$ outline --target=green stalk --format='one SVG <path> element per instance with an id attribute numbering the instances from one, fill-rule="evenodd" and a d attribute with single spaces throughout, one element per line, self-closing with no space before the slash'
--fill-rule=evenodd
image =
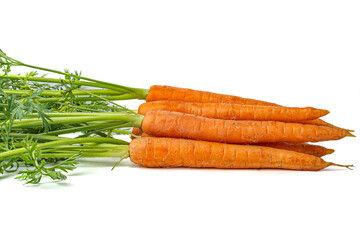
<path id="1" fill-rule="evenodd" d="M 66 82 L 70 83 L 71 82 L 75 84 L 80 85 L 106 88 L 109 89 L 122 92 L 132 93 L 136 95 L 141 99 L 146 99 L 147 94 L 149 90 L 145 89 L 133 88 L 120 85 L 106 82 L 73 74 L 47 68 L 40 67 L 23 63 L 9 57 L 5 55 L 0 51 L 0 56 L 10 60 L 10 64 L 14 66 L 22 66 L 54 73 L 66 76 L 89 81 L 88 83 L 84 83 L 85 81 L 76 80 L 74 81 L 62 79 L 47 78 L 39 77 L 29 77 L 13 75 L 9 75 L 1 74 L 0 78 L 19 79 L 23 79 L 28 81 L 49 82 L 57 83 Z"/>
<path id="2" fill-rule="evenodd" d="M 67 150 L 68 149 L 55 149 L 55 151 L 52 149 L 43 149 L 42 152 L 41 157 L 45 158 L 52 157 L 50 158 L 65 157 L 69 157 L 79 152 L 80 151 L 81 152 L 81 156 L 79 157 L 121 157 L 127 154 L 128 152 L 128 147 L 125 147 L 121 145 L 119 146 L 115 145 L 117 146 L 112 146 L 110 150 L 110 148 L 104 149 L 100 148 L 94 149 L 87 149 L 86 147 L 80 146 L 79 147 Z M 61 147 L 63 146 L 59 146 L 57 147 Z"/>
<path id="3" fill-rule="evenodd" d="M 11 133 L 10 132 L 9 137 L 12 137 L 22 139 L 28 137 L 35 139 L 46 141 L 54 141 L 58 140 L 67 139 L 67 138 L 55 136 L 44 135 L 38 134 L 29 134 L 15 133 Z"/>
<path id="4" fill-rule="evenodd" d="M 22 144 L 17 142 L 10 144 L 14 146 L 17 147 L 22 147 Z M 0 142 L 0 148 L 4 150 L 5 151 L 9 150 L 7 149 L 2 148 L 6 146 L 6 145 Z"/>
<path id="5" fill-rule="evenodd" d="M 110 101 L 107 99 L 101 96 L 94 94 L 94 93 L 92 94 L 84 90 L 79 90 L 82 91 L 85 93 L 89 93 L 88 94 L 99 99 L 100 101 L 100 99 L 104 101 L 107 101 L 115 106 L 119 107 L 120 109 L 129 111 L 130 112 L 135 113 L 128 109 L 112 101 Z"/>
<path id="6" fill-rule="evenodd" d="M 130 91 L 126 91 L 119 89 L 111 89 L 109 90 L 100 89 L 94 90 L 89 90 L 85 91 L 77 90 L 72 91 L 73 94 L 77 96 L 82 95 L 89 95 L 89 93 L 93 95 L 111 95 L 104 99 L 111 100 L 118 100 L 141 99 L 145 99 L 148 93 L 148 89 L 136 89 L 136 92 Z M 69 80 L 61 79 L 48 78 L 36 77 L 28 77 L 17 75 L 8 75 L 0 74 L 0 78 L 11 79 L 20 79 L 30 81 L 58 83 L 64 82 L 65 83 L 71 83 L 79 85 L 96 87 L 97 88 L 109 88 L 107 85 L 76 80 L 73 82 Z M 17 95 L 21 95 L 25 94 L 30 96 L 32 92 L 29 90 L 8 90 L 4 89 L 3 91 L 8 94 Z M 55 96 L 61 97 L 63 91 L 43 91 L 41 96 Z M 53 102 L 62 101 L 63 98 L 46 98 L 44 99 L 38 99 L 38 101 L 43 102 Z M 99 100 L 98 97 L 85 97 L 81 98 L 75 98 L 75 101 L 90 101 Z"/>
<path id="7" fill-rule="evenodd" d="M 82 152 L 80 156 L 81 157 L 85 158 L 86 157 L 108 158 L 115 158 L 122 157 L 127 154 L 123 152 L 126 152 L 127 151 L 126 150 L 122 150 L 114 153 L 106 153 L 108 152 L 100 153 L 90 153 Z M 65 153 L 58 152 L 60 153 L 53 153 L 49 154 L 43 153 L 41 155 L 42 158 L 67 158 L 72 156 L 76 153 L 73 152 Z"/>
<path id="8" fill-rule="evenodd" d="M 104 82 L 90 78 L 85 77 L 69 73 L 56 70 L 38 66 L 27 64 L 15 59 L 8 56 L 3 52 L 0 49 L 0 57 L 6 59 L 7 63 L 7 65 L 18 66 L 22 66 L 30 68 L 58 74 L 66 76 L 75 78 L 76 79 L 81 79 L 100 84 L 103 84 L 109 87 L 118 88 L 116 89 L 123 90 L 127 90 L 131 92 L 133 91 L 133 89 L 128 87 L 123 86 L 111 83 Z"/>
<path id="9" fill-rule="evenodd" d="M 68 124 L 79 123 L 99 121 L 105 121 L 105 123 L 109 121 L 119 121 L 119 123 L 129 123 L 128 127 L 141 127 L 143 116 L 139 114 L 119 113 L 113 114 L 106 114 L 102 116 L 92 116 L 70 117 L 58 117 L 52 118 L 52 121 L 47 122 L 51 125 L 60 124 Z M 40 127 L 44 124 L 41 119 L 25 119 L 21 121 L 19 120 L 14 120 L 12 127 L 13 129 L 18 128 L 36 127 Z"/>
<path id="10" fill-rule="evenodd" d="M 47 152 L 45 153 L 54 152 L 80 152 L 78 151 L 87 152 L 104 152 L 119 151 L 116 149 L 120 146 L 116 145 L 115 147 L 114 144 L 97 144 L 93 146 L 86 146 L 72 145 L 68 145 L 54 146 L 50 148 L 46 149 L 43 149 L 42 152 Z M 125 142 L 125 140 L 123 145 L 128 145 L 128 142 Z"/>
<path id="11" fill-rule="evenodd" d="M 129 135 L 133 134 L 132 133 L 132 132 L 127 130 L 113 129 L 112 132 L 120 134 Z"/>
<path id="12" fill-rule="evenodd" d="M 106 88 L 107 88 L 119 91 L 124 91 L 128 90 L 128 91 L 136 93 L 136 89 L 116 84 L 105 82 L 98 80 L 77 75 L 60 71 L 47 68 L 41 67 L 36 66 L 23 63 L 18 61 L 14 59 L 11 59 L 19 63 L 20 65 L 34 69 L 50 72 L 66 76 L 85 80 L 99 84 L 102 84 L 106 86 Z"/>
<path id="13" fill-rule="evenodd" d="M 65 112 L 67 113 L 61 112 L 49 112 L 51 113 L 46 113 L 46 115 L 52 118 L 55 117 L 71 117 L 90 116 L 99 116 L 120 114 L 124 112 Z M 30 113 L 32 114 L 28 114 L 27 117 L 21 120 L 16 120 L 19 122 L 29 122 L 40 119 L 37 113 Z M 1 118 L 2 117 L 6 115 L 2 113 L 1 113 L 0 114 L 0 120 Z"/>
<path id="14" fill-rule="evenodd" d="M 82 101 L 99 101 L 105 100 L 107 101 L 122 100 L 141 99 L 136 96 L 137 95 L 131 94 L 121 94 L 123 95 L 109 96 L 105 96 L 101 98 L 103 99 L 99 99 L 99 97 L 75 97 L 73 100 L 77 102 Z M 37 99 L 37 101 L 41 103 L 54 102 L 60 102 L 64 100 L 64 98 L 44 98 L 40 99 Z"/>
<path id="15" fill-rule="evenodd" d="M 64 83 L 68 84 L 72 83 L 76 85 L 82 86 L 86 86 L 100 88 L 106 88 L 108 87 L 102 84 L 78 80 L 71 80 L 55 78 L 35 77 L 27 77 L 20 75 L 10 75 L 0 74 L 0 78 L 6 79 L 17 80 L 17 79 L 30 81 L 33 82 L 37 82 L 52 83 L 59 84 Z M 125 91 L 115 90 L 122 93 L 125 93 L 129 91 Z"/>
<path id="16" fill-rule="evenodd" d="M 92 116 L 117 115 L 123 115 L 128 113 L 120 112 L 64 112 L 51 112 L 46 114 L 51 118 L 56 117 L 75 117 L 88 116 Z M 36 119 L 38 118 L 38 114 L 37 113 L 34 113 L 27 115 L 27 118 L 22 120 L 23 121 L 27 119 Z"/>
<path id="17" fill-rule="evenodd" d="M 109 143 L 122 145 L 121 147 L 121 151 L 128 152 L 129 148 L 129 146 L 127 145 L 123 145 L 122 146 L 123 142 L 124 141 L 112 138 L 96 137 L 84 137 L 86 138 L 82 138 L 68 139 L 60 140 L 43 143 L 39 143 L 36 147 L 37 150 L 41 149 L 45 149 L 50 147 L 57 146 L 73 144 L 77 144 L 96 143 Z M 24 148 L 17 148 L 19 149 L 12 150 L 5 152 L 0 153 L 0 159 L 3 159 L 21 154 L 26 152 L 28 151 Z"/>
<path id="18" fill-rule="evenodd" d="M 74 90 L 73 89 L 72 94 L 77 96 L 80 95 L 90 95 L 94 94 L 99 95 L 123 95 L 124 93 L 125 92 L 121 92 L 112 90 L 87 90 L 86 92 L 78 90 Z M 26 95 L 30 96 L 33 92 L 34 91 L 28 90 L 13 90 L 3 89 L 3 92 L 7 93 L 5 94 L 20 95 Z M 46 90 L 41 92 L 41 96 L 57 96 L 62 97 L 65 92 L 66 91 L 56 90 Z"/>
<path id="19" fill-rule="evenodd" d="M 107 123 L 103 123 L 84 125 L 86 126 L 75 127 L 64 129 L 52 131 L 50 131 L 47 133 L 45 134 L 50 135 L 57 135 L 73 133 L 86 131 L 95 130 L 102 131 L 115 128 L 119 128 L 123 127 L 124 124 L 122 123 L 114 122 L 111 122 Z"/>
<path id="20" fill-rule="evenodd" d="M 100 110 L 95 107 L 97 107 L 101 109 L 102 106 L 91 105 L 87 105 L 90 106 L 88 107 L 78 106 L 76 106 L 76 108 L 82 110 L 86 111 L 90 111 L 94 112 L 95 111 L 99 113 L 105 113 L 104 110 Z M 119 107 L 108 106 L 107 104 L 106 108 L 109 109 L 111 109 L 115 111 L 116 112 L 123 111 L 123 109 L 119 109 Z M 131 110 L 131 112 L 137 113 L 137 111 Z M 61 103 L 60 102 L 56 102 L 56 103 L 61 105 Z M 88 108 L 90 107 L 91 107 L 92 108 Z"/>
<path id="21" fill-rule="evenodd" d="M 77 109 L 85 111 L 88 111 L 94 113 L 94 112 L 101 113 L 107 113 L 101 108 L 103 107 L 101 104 L 100 106 L 94 105 L 85 105 L 89 107 L 87 107 L 79 106 L 74 104 L 73 106 Z M 115 113 L 116 112 L 123 111 L 123 109 L 121 109 L 118 107 L 113 107 L 108 105 L 104 107 L 106 107 L 108 109 L 113 109 Z M 58 102 L 54 101 L 53 103 L 57 104 L 61 106 L 63 103 L 59 101 Z M 55 112 L 58 110 L 53 108 L 51 110 Z M 132 110 L 132 112 L 137 112 Z"/>

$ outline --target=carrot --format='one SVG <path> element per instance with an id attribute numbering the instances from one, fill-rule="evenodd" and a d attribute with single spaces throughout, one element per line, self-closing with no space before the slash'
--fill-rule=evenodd
<path id="1" fill-rule="evenodd" d="M 191 102 L 210 103 L 227 103 L 245 105 L 273 106 L 277 106 L 281 107 L 281 105 L 269 102 L 254 99 L 244 98 L 236 96 L 230 95 L 219 94 L 205 91 L 201 91 L 184 88 L 175 87 L 162 85 L 152 85 L 148 91 L 146 98 L 146 102 L 150 102 L 162 100 L 173 101 Z M 309 124 L 339 128 L 327 122 L 320 119 L 313 119 L 315 120 L 304 121 L 305 124 Z M 343 129 L 348 131 L 353 132 L 353 130 Z"/>
<path id="2" fill-rule="evenodd" d="M 354 132 L 354 130 L 347 129 L 339 127 L 336 126 L 325 121 L 321 119 L 315 119 L 311 120 L 301 121 L 299 122 L 305 124 L 310 124 L 320 126 L 325 126 L 333 128 L 336 128 L 345 130 L 349 132 Z"/>
<path id="3" fill-rule="evenodd" d="M 278 105 L 273 103 L 263 101 L 245 98 L 229 95 L 219 94 L 210 92 L 193 90 L 191 89 L 181 88 L 168 86 L 158 85 L 154 85 L 150 87 L 146 100 L 148 102 L 156 101 L 161 100 L 178 101 L 189 102 L 195 102 L 218 103 L 229 103 L 247 105 L 255 105 L 274 106 Z"/>
<path id="4" fill-rule="evenodd" d="M 281 106 L 281 105 L 269 102 L 258 100 L 229 95 L 220 94 L 209 92 L 169 86 L 161 85 L 154 85 L 149 88 L 146 98 L 146 102 L 150 102 L 162 100 L 175 101 L 191 102 L 214 103 L 228 103 L 244 105 L 249 105 L 272 106 Z M 313 120 L 304 121 L 305 124 L 309 124 L 339 128 L 335 126 L 320 119 L 315 119 Z M 343 129 L 348 131 L 353 132 L 353 130 Z"/>
<path id="5" fill-rule="evenodd" d="M 141 134 L 141 137 L 157 137 L 152 135 L 151 135 L 144 132 Z"/>
<path id="6" fill-rule="evenodd" d="M 345 130 L 321 126 L 310 125 L 295 123 L 288 123 L 273 121 L 246 121 L 228 120 L 208 118 L 182 113 L 161 111 L 147 112 L 142 121 L 142 130 L 151 135 L 162 137 L 172 137 L 231 143 L 250 143 L 273 142 L 314 142 L 340 139 L 346 136 L 355 136 Z"/>
<path id="7" fill-rule="evenodd" d="M 305 143 L 296 143 L 280 142 L 277 142 L 273 143 L 265 143 L 253 144 L 256 145 L 275 148 L 288 150 L 312 155 L 319 157 L 321 157 L 332 153 L 336 150 L 326 148 L 318 145 L 316 145 Z M 155 137 L 142 131 L 142 129 L 138 128 L 134 128 L 133 133 L 136 133 L 136 135 L 140 135 L 142 137 Z"/>
<path id="8" fill-rule="evenodd" d="M 316 119 L 329 113 L 329 110 L 317 109 L 311 107 L 303 108 L 295 108 L 271 106 L 248 105 L 244 105 L 225 103 L 199 103 L 191 102 L 169 101 L 155 101 L 141 104 L 138 109 L 138 113 L 144 115 L 150 111 L 172 111 L 192 114 L 205 117 L 221 119 L 242 120 L 253 120 L 272 121 L 295 122 Z"/>
<path id="9" fill-rule="evenodd" d="M 200 103 L 190 102 L 168 101 L 155 101 L 153 102 L 147 102 L 140 105 L 138 109 L 138 113 L 143 115 L 150 111 L 172 111 L 192 114 L 200 116 L 220 119 L 245 120 L 274 121 L 295 122 L 320 126 L 326 126 L 345 130 L 350 132 L 354 131 L 335 126 L 325 121 L 318 118 L 329 113 L 328 110 L 312 108 L 312 107 L 301 108 L 274 106 L 246 105 L 223 103 Z"/>
<path id="10" fill-rule="evenodd" d="M 277 169 L 305 170 L 314 171 L 320 170 L 332 165 L 350 168 L 353 165 L 341 165 L 325 161 L 319 157 L 291 151 L 260 146 L 242 145 L 229 144 L 201 141 L 182 139 L 149 137 L 147 138 L 139 138 L 132 140 L 129 147 L 130 155 L 130 160 L 136 164 L 147 167 L 183 167 L 206 168 L 233 168 L 256 169 L 270 168 Z"/>
<path id="11" fill-rule="evenodd" d="M 301 123 L 306 124 L 310 124 L 320 126 L 325 126 L 329 127 L 340 128 L 336 126 L 325 121 L 321 119 L 314 119 L 312 120 L 307 120 L 301 121 Z"/>
<path id="12" fill-rule="evenodd" d="M 319 157 L 321 157 L 332 153 L 336 150 L 326 148 L 318 145 L 309 144 L 305 143 L 292 143 L 282 142 L 279 142 L 275 143 L 262 143 L 258 145 L 262 146 L 275 148 L 288 150 L 307 154 L 312 155 Z"/>
<path id="13" fill-rule="evenodd" d="M 132 131 L 133 136 L 131 136 L 131 139 L 137 138 L 134 136 L 142 136 L 143 132 L 141 128 L 134 127 Z"/>

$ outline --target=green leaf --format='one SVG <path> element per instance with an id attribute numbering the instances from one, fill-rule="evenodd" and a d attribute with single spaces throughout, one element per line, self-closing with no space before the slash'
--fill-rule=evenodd
<path id="1" fill-rule="evenodd" d="M 48 170 L 47 173 L 47 175 L 53 179 L 54 180 L 64 180 L 68 178 L 63 174 L 60 172 L 53 170 Z"/>
<path id="2" fill-rule="evenodd" d="M 30 95 L 26 100 L 24 103 L 25 104 L 29 103 L 33 98 L 40 96 L 43 91 L 42 88 L 41 90 L 37 90 Z"/>

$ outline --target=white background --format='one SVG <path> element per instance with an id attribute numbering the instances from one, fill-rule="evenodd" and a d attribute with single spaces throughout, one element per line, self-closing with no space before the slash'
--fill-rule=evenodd
<path id="1" fill-rule="evenodd" d="M 164 84 L 236 95 L 269 101 L 289 106 L 310 106 L 328 109 L 332 112 L 323 119 L 336 125 L 360 131 L 359 103 L 360 99 L 360 1 L 209 1 L 75 1 L 14 1 L 0 1 L 0 48 L 10 56 L 31 64 L 59 69 L 82 70 L 84 76 L 135 87 L 148 88 L 154 84 Z M 2 239 L 140 239 L 360 239 L 359 227 L 360 205 L 359 189 L 360 185 L 359 167 L 352 171 L 333 167 L 319 172 L 256 170 L 148 169 L 139 167 L 126 160 L 113 171 L 109 170 L 118 159 L 108 159 L 102 162 L 85 161 L 63 182 L 27 186 L 7 175 L 0 176 L 0 222 Z M 324 146 L 337 149 L 333 155 L 324 158 L 328 161 L 359 166 L 359 138 L 347 138 L 339 141 L 320 143 Z M 141 101 L 125 103 L 136 107 Z"/>

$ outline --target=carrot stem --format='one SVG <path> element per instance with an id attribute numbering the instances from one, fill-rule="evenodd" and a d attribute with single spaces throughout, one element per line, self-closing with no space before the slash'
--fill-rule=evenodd
<path id="1" fill-rule="evenodd" d="M 112 113 L 114 114 L 94 115 L 90 116 L 90 115 L 71 117 L 71 115 L 67 117 L 65 113 L 63 117 L 56 117 L 52 118 L 52 121 L 48 121 L 50 125 L 61 124 L 69 124 L 100 121 L 105 121 L 107 122 L 112 121 L 116 121 L 119 123 L 126 123 L 130 122 L 135 123 L 131 126 L 136 126 L 140 127 L 143 116 L 138 114 L 120 113 Z M 42 127 L 42 119 L 24 119 L 22 120 L 14 120 L 12 127 L 14 128 L 35 127 Z"/>
<path id="2" fill-rule="evenodd" d="M 10 79 L 14 80 L 18 79 L 25 80 L 32 82 L 37 82 L 58 83 L 58 84 L 65 83 L 70 83 L 81 86 L 86 86 L 98 88 L 102 88 L 112 90 L 111 95 L 114 95 L 116 91 L 120 95 L 128 95 L 135 96 L 132 98 L 146 99 L 147 95 L 149 91 L 148 89 L 134 88 L 127 87 L 115 84 L 105 82 L 97 80 L 96 79 L 94 83 L 87 78 L 54 70 L 49 72 L 54 72 L 60 74 L 86 80 L 88 81 L 78 80 L 73 80 L 75 81 L 64 79 L 56 78 L 34 77 L 27 77 L 19 75 L 10 75 L 0 74 L 0 79 Z M 35 68 L 41 70 L 48 71 L 51 69 Z M 51 92 L 45 92 L 45 94 L 51 94 Z M 30 67 L 28 64 L 27 67 Z"/>
<path id="3" fill-rule="evenodd" d="M 123 145 L 124 141 L 112 138 L 96 137 L 83 137 L 85 138 L 65 139 L 54 141 L 43 143 L 41 143 L 37 145 L 37 149 L 52 148 L 50 147 L 57 146 L 73 144 L 79 144 L 96 143 L 107 143 L 118 144 L 124 146 L 122 147 L 126 150 L 128 149 L 128 145 Z M 4 159 L 11 156 L 15 156 L 26 152 L 28 151 L 24 148 L 20 148 L 12 150 L 0 153 L 0 159 Z"/>

